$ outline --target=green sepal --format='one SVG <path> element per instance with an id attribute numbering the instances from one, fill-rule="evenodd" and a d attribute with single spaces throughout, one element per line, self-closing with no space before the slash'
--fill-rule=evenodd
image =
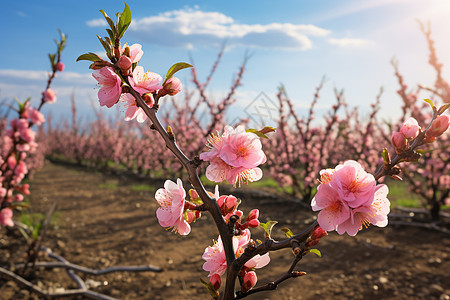
<path id="1" fill-rule="evenodd" d="M 164 81 L 162 85 L 164 85 L 168 79 L 169 79 L 177 72 L 183 69 L 193 67 L 193 66 L 187 63 L 181 62 L 175 64 L 171 67 L 170 67 L 167 73 Z"/>
<path id="2" fill-rule="evenodd" d="M 277 221 L 269 221 L 266 223 L 260 223 L 259 226 L 263 228 L 265 231 L 265 238 L 267 239 L 271 238 L 270 236 L 274 225 L 278 223 Z"/>
<path id="3" fill-rule="evenodd" d="M 388 150 L 385 148 L 383 148 L 382 155 L 385 164 L 390 164 L 391 162 L 390 156 Z"/>
<path id="4" fill-rule="evenodd" d="M 309 252 L 312 253 L 316 254 L 317 256 L 322 257 L 320 250 L 316 249 L 310 249 Z"/>
<path id="5" fill-rule="evenodd" d="M 294 237 L 294 235 L 290 229 L 286 227 L 282 228 L 281 231 L 283 231 L 285 234 L 287 238 L 291 238 L 293 235 Z"/>
<path id="6" fill-rule="evenodd" d="M 216 290 L 215 289 L 211 282 L 206 282 L 202 279 L 200 278 L 201 283 L 205 286 L 208 291 L 213 298 L 214 299 L 218 299 L 219 295 L 218 291 Z"/>
<path id="7" fill-rule="evenodd" d="M 123 35 L 131 23 L 132 17 L 131 11 L 127 3 L 125 3 L 125 7 L 119 18 L 118 25 L 118 35 L 119 39 L 122 38 Z"/>
<path id="8" fill-rule="evenodd" d="M 93 61 L 91 62 L 100 61 L 102 60 L 97 54 L 90 52 L 89 53 L 83 54 L 78 57 L 76 61 L 84 60 Z"/>

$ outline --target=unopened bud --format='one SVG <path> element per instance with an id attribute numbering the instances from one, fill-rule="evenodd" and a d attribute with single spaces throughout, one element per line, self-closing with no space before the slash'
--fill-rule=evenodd
<path id="1" fill-rule="evenodd" d="M 448 128 L 450 124 L 450 118 L 446 115 L 440 115 L 439 117 L 435 119 L 431 126 L 426 133 L 426 137 L 429 138 L 437 137 L 443 134 Z"/>
<path id="2" fill-rule="evenodd" d="M 407 145 L 407 140 L 404 135 L 400 132 L 395 132 L 395 130 L 392 134 L 392 138 L 391 138 L 393 146 L 394 146 L 397 153 L 401 153 L 406 149 Z"/>
<path id="3" fill-rule="evenodd" d="M 329 234 L 319 226 L 317 226 L 313 231 L 311 235 L 311 239 L 314 240 L 320 239 L 325 236 Z"/>
<path id="4" fill-rule="evenodd" d="M 154 104 L 154 100 L 152 95 L 151 93 L 147 93 L 142 96 L 142 97 L 146 104 L 151 108 L 152 108 Z"/>
<path id="5" fill-rule="evenodd" d="M 56 65 L 56 70 L 60 72 L 61 72 L 63 71 L 65 67 L 64 63 L 60 62 L 59 61 Z"/>
<path id="6" fill-rule="evenodd" d="M 250 211 L 248 215 L 246 220 L 249 221 L 254 219 L 258 219 L 259 215 L 259 211 L 258 209 L 254 209 Z"/>
<path id="7" fill-rule="evenodd" d="M 195 199 L 199 198 L 199 196 L 196 190 L 192 189 L 191 190 L 190 188 L 189 193 L 191 199 Z"/>
<path id="8" fill-rule="evenodd" d="M 220 288 L 221 284 L 221 279 L 220 275 L 216 274 L 215 274 L 211 276 L 210 281 L 216 291 L 217 290 Z"/>
<path id="9" fill-rule="evenodd" d="M 130 58 L 124 55 L 122 55 L 119 59 L 117 63 L 117 65 L 122 71 L 126 73 L 130 70 L 132 66 L 132 62 Z"/>
<path id="10" fill-rule="evenodd" d="M 249 227 L 254 228 L 259 227 L 260 222 L 259 221 L 258 219 L 253 219 L 247 222 L 248 226 Z"/>
<path id="11" fill-rule="evenodd" d="M 418 136 L 420 127 L 415 119 L 411 117 L 412 118 L 408 118 L 402 125 L 400 129 L 400 131 L 404 136 L 405 138 L 410 139 L 414 138 Z"/>
<path id="12" fill-rule="evenodd" d="M 177 94 L 182 90 L 182 86 L 181 82 L 178 78 L 174 77 L 171 77 L 165 82 L 163 88 L 158 92 L 158 96 L 163 97 L 161 96 L 169 95 L 173 96 Z"/>
<path id="13" fill-rule="evenodd" d="M 245 293 L 255 286 L 257 282 L 257 277 L 255 272 L 253 271 L 249 271 L 244 275 L 243 282 L 241 287 L 241 291 Z"/>

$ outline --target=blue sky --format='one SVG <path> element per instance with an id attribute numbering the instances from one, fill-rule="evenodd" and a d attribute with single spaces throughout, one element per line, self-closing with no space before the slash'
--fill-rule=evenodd
<path id="1" fill-rule="evenodd" d="M 391 117 L 400 112 L 400 101 L 395 92 L 398 87 L 389 62 L 395 55 L 409 84 L 433 84 L 434 73 L 427 64 L 428 56 L 427 46 L 416 20 L 430 21 L 440 60 L 444 63 L 444 74 L 449 76 L 450 52 L 450 0 L 400 0 L 248 1 L 206 1 L 128 1 L 133 15 L 133 23 L 122 41 L 143 44 L 144 55 L 140 64 L 146 69 L 162 74 L 175 62 L 193 60 L 201 79 L 205 78 L 223 42 L 227 40 L 227 51 L 208 91 L 218 100 L 227 90 L 246 53 L 251 53 L 243 83 L 239 90 L 232 113 L 240 112 L 262 92 L 275 102 L 277 87 L 283 82 L 299 113 L 305 113 L 316 87 L 324 75 L 328 78 L 318 107 L 324 110 L 334 103 L 333 88 L 344 89 L 348 103 L 366 112 L 382 85 L 384 89 L 382 116 Z M 24 99 L 31 95 L 36 103 L 45 84 L 48 65 L 47 53 L 55 51 L 53 41 L 59 28 L 68 35 L 67 47 L 62 56 L 67 69 L 55 79 L 54 87 L 58 92 L 58 103 L 45 109 L 61 116 L 69 114 L 70 96 L 74 92 L 80 112 L 88 115 L 98 89 L 88 69 L 88 62 L 75 62 L 77 56 L 88 51 L 99 53 L 103 50 L 95 35 L 106 36 L 104 21 L 98 10 L 103 9 L 110 15 L 123 9 L 123 1 L 36 1 L 24 0 L 4 3 L 0 12 L 3 23 L 2 30 L 3 49 L 0 58 L 0 99 L 10 99 L 14 96 Z M 190 71 L 184 71 L 178 75 L 185 85 L 190 85 Z"/>

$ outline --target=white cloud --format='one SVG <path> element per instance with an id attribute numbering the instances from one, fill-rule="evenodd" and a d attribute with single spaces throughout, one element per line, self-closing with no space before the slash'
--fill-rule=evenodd
<path id="1" fill-rule="evenodd" d="M 371 41 L 362 39 L 350 38 L 341 38 L 339 39 L 335 38 L 332 38 L 328 39 L 328 42 L 333 45 L 336 45 L 343 48 L 354 48 L 363 47 L 368 45 L 372 42 Z"/>
<path id="2" fill-rule="evenodd" d="M 99 19 L 95 19 L 87 21 L 86 24 L 90 27 L 94 27 L 107 26 L 107 23 L 105 19 L 97 18 Z"/>
<path id="3" fill-rule="evenodd" d="M 228 45 L 239 45 L 249 47 L 275 48 L 301 50 L 306 50 L 312 47 L 311 37 L 323 37 L 329 35 L 330 31 L 310 24 L 275 23 L 265 24 L 243 24 L 238 22 L 231 17 L 219 12 L 204 12 L 197 9 L 183 9 L 160 13 L 156 15 L 134 20 L 130 26 L 129 33 L 143 41 L 167 46 L 188 48 L 194 46 L 212 46 L 216 47 L 226 40 Z M 87 22 L 88 26 L 103 26 L 107 23 L 100 19 L 95 19 Z"/>

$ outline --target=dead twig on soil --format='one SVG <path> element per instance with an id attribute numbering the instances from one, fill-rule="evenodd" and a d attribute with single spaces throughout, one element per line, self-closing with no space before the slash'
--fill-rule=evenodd
<path id="1" fill-rule="evenodd" d="M 50 292 L 46 291 L 17 274 L 2 267 L 0 267 L 0 277 L 1 277 L 7 280 L 12 280 L 21 285 L 29 289 L 30 291 L 47 298 L 57 298 L 70 296 L 81 295 L 91 299 L 106 300 L 113 300 L 117 299 L 88 289 L 84 280 L 73 272 L 76 271 L 91 275 L 101 275 L 114 272 L 142 272 L 147 271 L 158 272 L 162 272 L 161 268 L 153 266 L 120 266 L 96 270 L 76 265 L 71 263 L 61 256 L 54 253 L 49 249 L 45 247 L 41 247 L 40 250 L 46 252 L 50 258 L 57 260 L 59 262 L 35 262 L 35 267 L 52 268 L 65 268 L 69 276 L 77 285 L 78 289 L 65 290 L 60 292 Z M 14 268 L 21 268 L 26 267 L 26 264 L 16 264 Z"/>

